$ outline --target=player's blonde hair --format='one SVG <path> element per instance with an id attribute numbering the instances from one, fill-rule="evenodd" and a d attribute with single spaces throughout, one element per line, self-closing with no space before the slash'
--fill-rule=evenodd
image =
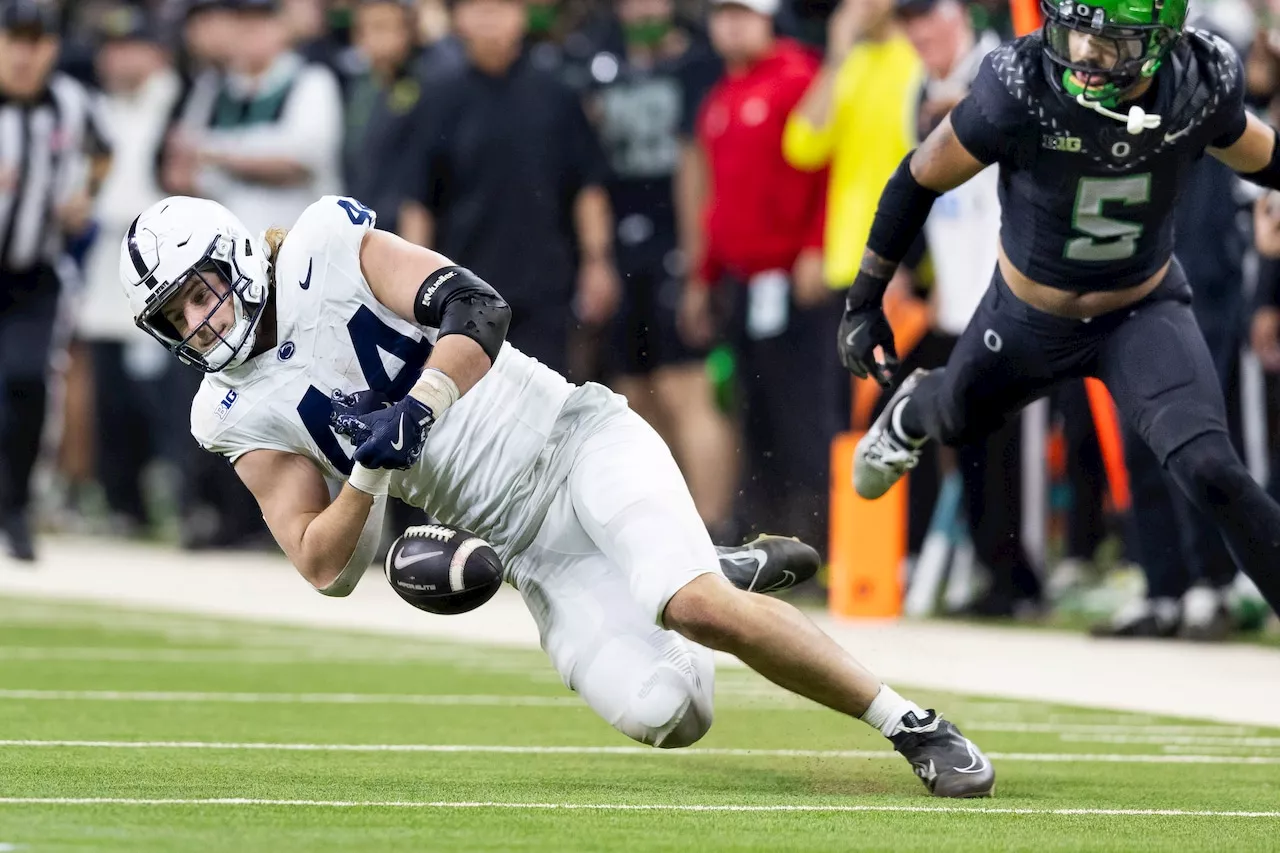
<path id="1" fill-rule="evenodd" d="M 275 264 L 282 244 L 289 233 L 288 229 L 280 227 L 271 227 L 265 232 L 264 239 L 267 245 L 269 253 L 268 259 L 269 269 L 269 278 L 271 286 L 275 287 Z"/>

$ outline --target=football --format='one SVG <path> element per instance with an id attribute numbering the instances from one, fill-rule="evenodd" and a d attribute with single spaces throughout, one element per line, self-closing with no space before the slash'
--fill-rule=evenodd
<path id="1" fill-rule="evenodd" d="M 503 568 L 498 556 L 488 543 L 466 530 L 442 524 L 411 526 L 391 545 L 385 560 L 385 574 L 391 586 L 401 598 L 418 609 L 437 614 L 450 615 L 471 611 L 488 601 L 503 583 Z"/>

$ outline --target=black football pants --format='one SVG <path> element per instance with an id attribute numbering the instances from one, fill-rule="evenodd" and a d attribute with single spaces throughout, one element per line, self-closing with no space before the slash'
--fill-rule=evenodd
<path id="1" fill-rule="evenodd" d="M 1225 405 L 1215 365 L 1191 309 L 1191 290 L 1176 259 L 1163 283 L 1144 299 L 1123 309 L 1084 321 L 1042 313 L 1014 296 L 996 269 L 992 284 L 944 369 L 930 374 L 912 396 L 913 420 L 922 423 L 930 436 L 947 444 L 969 443 L 997 429 L 1007 417 L 1064 380 L 1093 376 L 1105 382 L 1121 415 L 1190 498 L 1214 522 L 1240 568 L 1253 579 L 1273 609 L 1280 609 L 1280 507 L 1252 479 L 1228 438 Z"/>

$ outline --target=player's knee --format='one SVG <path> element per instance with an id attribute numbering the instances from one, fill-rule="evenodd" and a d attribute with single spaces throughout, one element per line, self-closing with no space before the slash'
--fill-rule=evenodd
<path id="1" fill-rule="evenodd" d="M 717 650 L 732 652 L 745 641 L 752 628 L 752 620 L 741 611 L 751 602 L 745 598 L 753 595 L 734 588 L 718 575 L 708 574 L 699 577 L 684 586 L 670 600 L 664 612 L 665 626 L 698 644 Z"/>
<path id="2" fill-rule="evenodd" d="M 1193 501 L 1205 509 L 1226 505 L 1239 498 L 1250 488 L 1256 488 L 1256 484 L 1224 433 L 1212 432 L 1198 436 L 1171 454 L 1167 462 L 1168 469 Z"/>
<path id="3" fill-rule="evenodd" d="M 633 739 L 659 748 L 680 748 L 690 746 L 706 734 L 712 723 L 712 710 L 709 698 L 703 696 L 694 684 L 674 668 L 659 665 L 642 683 L 620 719 L 614 723 L 615 727 Z"/>

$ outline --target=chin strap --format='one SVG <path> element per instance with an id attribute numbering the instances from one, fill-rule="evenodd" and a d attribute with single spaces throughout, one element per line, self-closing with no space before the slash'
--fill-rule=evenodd
<path id="1" fill-rule="evenodd" d="M 1089 100 L 1084 93 L 1076 95 L 1076 100 L 1079 105 L 1091 109 L 1100 114 L 1125 124 L 1129 134 L 1137 135 L 1147 130 L 1154 130 L 1160 126 L 1162 120 L 1159 115 L 1149 115 L 1138 105 L 1131 106 L 1127 115 L 1122 114 L 1109 109 L 1096 101 Z"/>

